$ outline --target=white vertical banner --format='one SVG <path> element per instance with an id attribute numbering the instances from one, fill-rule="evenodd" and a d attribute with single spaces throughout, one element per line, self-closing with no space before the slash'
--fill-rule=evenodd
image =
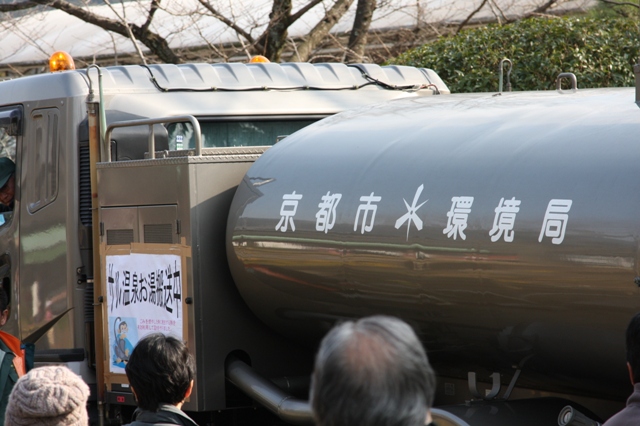
<path id="1" fill-rule="evenodd" d="M 130 355 L 137 342 L 146 335 L 158 332 L 183 340 L 183 286 L 184 274 L 181 255 L 175 254 L 128 253 L 130 254 L 106 255 L 106 293 L 109 345 L 109 372 L 123 374 Z"/>

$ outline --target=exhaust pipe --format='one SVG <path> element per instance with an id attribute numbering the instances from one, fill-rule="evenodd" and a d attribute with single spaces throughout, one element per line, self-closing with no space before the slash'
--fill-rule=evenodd
<path id="1" fill-rule="evenodd" d="M 272 382 L 261 376 L 247 364 L 231 354 L 228 359 L 226 365 L 226 378 L 233 384 L 251 398 L 263 406 L 276 415 L 282 420 L 288 423 L 302 426 L 313 425 L 314 423 L 309 402 L 297 399 L 286 393 L 279 388 Z"/>

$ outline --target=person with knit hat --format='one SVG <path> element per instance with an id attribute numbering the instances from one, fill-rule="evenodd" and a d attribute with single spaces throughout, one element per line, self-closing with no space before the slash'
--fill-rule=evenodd
<path id="1" fill-rule="evenodd" d="M 57 365 L 35 368 L 18 380 L 10 396 L 5 416 L 5 426 L 88 426 L 87 402 L 90 392 L 88 386 L 80 377 L 64 366 Z"/>
<path id="2" fill-rule="evenodd" d="M 187 347 L 182 341 L 170 336 L 166 336 L 161 333 L 153 333 L 140 340 L 134 348 L 125 367 L 125 371 L 138 406 L 133 415 L 133 421 L 129 426 L 171 425 L 196 426 L 198 425 L 181 410 L 186 399 L 190 397 L 193 389 L 195 374 L 195 362 Z"/>

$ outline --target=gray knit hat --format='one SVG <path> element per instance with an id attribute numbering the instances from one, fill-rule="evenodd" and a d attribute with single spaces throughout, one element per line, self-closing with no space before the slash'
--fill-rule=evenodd
<path id="1" fill-rule="evenodd" d="M 88 426 L 88 418 L 86 405 L 89 394 L 89 389 L 87 385 L 80 377 L 64 366 L 47 366 L 34 369 L 19 379 L 13 389 L 10 395 L 5 417 L 5 426 L 26 426 L 30 425 L 53 426 Z"/>

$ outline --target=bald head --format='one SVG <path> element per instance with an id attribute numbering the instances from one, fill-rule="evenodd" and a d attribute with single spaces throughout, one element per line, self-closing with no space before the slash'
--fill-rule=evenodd
<path id="1" fill-rule="evenodd" d="M 331 330 L 322 343 L 316 358 L 311 399 L 314 416 L 319 426 L 350 426 L 357 424 L 364 426 L 422 426 L 432 402 L 435 389 L 435 378 L 423 347 L 411 327 L 395 317 L 375 316 L 362 319 L 356 322 L 346 322 Z"/>

